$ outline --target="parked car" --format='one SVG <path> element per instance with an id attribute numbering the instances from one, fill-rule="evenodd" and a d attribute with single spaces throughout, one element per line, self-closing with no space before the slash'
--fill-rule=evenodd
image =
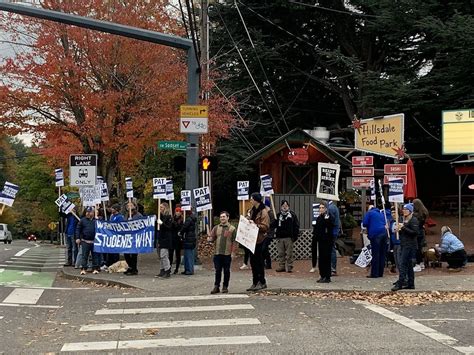
<path id="1" fill-rule="evenodd" d="M 37 238 L 35 234 L 32 233 L 28 235 L 27 238 L 28 241 L 37 241 Z"/>
<path id="2" fill-rule="evenodd" d="M 5 245 L 6 243 L 11 244 L 12 242 L 12 235 L 10 231 L 8 229 L 8 225 L 3 223 L 0 223 L 0 242 L 3 241 Z"/>

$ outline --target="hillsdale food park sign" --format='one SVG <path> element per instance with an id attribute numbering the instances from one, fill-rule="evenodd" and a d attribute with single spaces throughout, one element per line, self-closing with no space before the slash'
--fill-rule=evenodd
<path id="1" fill-rule="evenodd" d="M 402 149 L 404 141 L 404 114 L 397 114 L 384 117 L 367 119 L 358 121 L 358 125 L 354 125 L 355 131 L 355 149 L 362 151 L 389 157 L 397 157 Z"/>

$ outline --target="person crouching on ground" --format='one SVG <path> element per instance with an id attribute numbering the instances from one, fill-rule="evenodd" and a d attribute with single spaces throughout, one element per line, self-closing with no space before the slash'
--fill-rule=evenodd
<path id="1" fill-rule="evenodd" d="M 334 223 L 333 219 L 328 212 L 326 203 L 321 203 L 319 206 L 319 215 L 316 220 L 316 224 L 313 228 L 313 236 L 316 242 L 317 240 L 319 258 L 318 262 L 318 266 L 320 274 L 320 279 L 316 282 L 321 283 L 327 283 L 331 282 L 331 258 L 334 241 L 333 235 Z"/>
<path id="2" fill-rule="evenodd" d="M 95 212 L 93 207 L 87 207 L 85 217 L 81 218 L 76 228 L 76 242 L 79 243 L 82 249 L 82 266 L 80 274 L 85 276 L 89 257 L 90 253 L 92 257 L 92 266 L 94 275 L 99 273 L 99 259 L 98 255 L 94 250 L 95 228 Z"/>
<path id="3" fill-rule="evenodd" d="M 453 234 L 451 229 L 447 226 L 443 226 L 441 229 L 441 244 L 435 249 L 441 256 L 441 261 L 446 261 L 448 264 L 448 268 L 451 271 L 460 271 L 462 267 L 466 265 L 467 259 L 467 255 L 462 242 Z"/>
<path id="4" fill-rule="evenodd" d="M 267 288 L 265 277 L 265 272 L 264 261 L 262 252 L 263 246 L 263 241 L 265 240 L 268 229 L 269 229 L 270 221 L 268 213 L 262 200 L 262 195 L 256 192 L 251 195 L 250 201 L 253 207 L 250 211 L 250 221 L 256 225 L 259 229 L 254 252 L 250 257 L 250 261 L 252 269 L 252 273 L 253 279 L 251 287 L 246 290 L 248 291 L 256 291 Z"/>
<path id="5" fill-rule="evenodd" d="M 402 209 L 403 217 L 403 223 L 399 223 L 398 227 L 400 240 L 401 254 L 399 278 L 394 284 L 392 291 L 397 291 L 401 289 L 415 289 L 415 284 L 414 282 L 415 278 L 413 268 L 413 261 L 416 257 L 417 243 L 417 238 L 419 234 L 419 227 L 417 218 L 413 214 L 413 204 L 405 204 Z"/>
<path id="6" fill-rule="evenodd" d="M 222 293 L 228 293 L 228 289 L 230 277 L 231 262 L 233 257 L 235 256 L 235 251 L 237 247 L 235 242 L 236 236 L 236 228 L 229 223 L 229 213 L 226 211 L 222 211 L 219 216 L 220 224 L 216 226 L 214 226 L 208 238 L 208 242 L 215 242 L 214 247 L 215 251 L 213 259 L 215 270 L 215 280 L 214 287 L 210 294 L 215 294 L 220 292 L 220 286 L 222 274 L 222 270 L 224 273 L 224 278 L 223 282 Z"/>

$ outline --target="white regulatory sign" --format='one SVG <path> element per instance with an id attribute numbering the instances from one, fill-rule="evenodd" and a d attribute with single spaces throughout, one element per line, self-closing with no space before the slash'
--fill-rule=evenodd
<path id="1" fill-rule="evenodd" d="M 84 154 L 80 155 L 70 155 L 70 186 L 96 186 L 97 168 L 97 155 L 93 154 Z"/>
<path id="2" fill-rule="evenodd" d="M 181 117 L 180 120 L 180 133 L 187 133 L 204 134 L 208 133 L 208 119 L 207 117 L 195 118 L 187 118 Z"/>

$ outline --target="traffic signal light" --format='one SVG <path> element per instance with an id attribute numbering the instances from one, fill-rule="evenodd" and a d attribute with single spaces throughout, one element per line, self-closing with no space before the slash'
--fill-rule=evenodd
<path id="1" fill-rule="evenodd" d="M 217 170 L 217 158 L 213 156 L 204 156 L 199 159 L 199 166 L 202 171 L 213 171 Z"/>

